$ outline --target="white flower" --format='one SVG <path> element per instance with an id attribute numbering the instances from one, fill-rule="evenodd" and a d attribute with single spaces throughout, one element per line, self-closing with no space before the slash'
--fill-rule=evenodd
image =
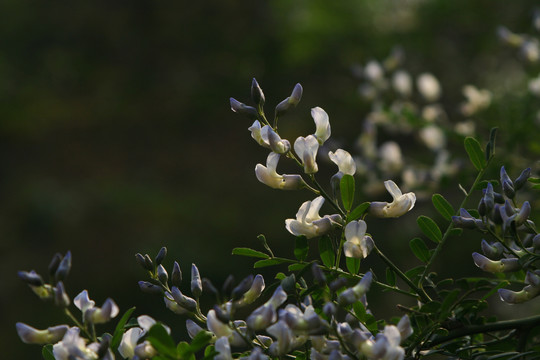
<path id="1" fill-rule="evenodd" d="M 330 231 L 335 224 L 341 221 L 341 216 L 337 214 L 327 215 L 321 218 L 319 214 L 319 210 L 324 202 L 324 198 L 320 196 L 312 201 L 307 201 L 302 204 L 296 215 L 296 219 L 286 219 L 285 221 L 287 230 L 292 234 L 298 236 L 305 235 L 308 239 L 323 235 Z"/>
<path id="2" fill-rule="evenodd" d="M 106 300 L 101 308 L 94 306 L 95 302 L 89 299 L 87 290 L 84 290 L 74 298 L 74 305 L 82 311 L 84 320 L 96 324 L 103 323 L 107 322 L 113 318 L 118 315 L 119 311 L 118 307 L 113 300 L 109 298 Z"/>
<path id="3" fill-rule="evenodd" d="M 360 258 L 366 258 L 369 254 L 374 246 L 373 241 L 371 237 L 365 235 L 367 227 L 366 222 L 361 220 L 349 222 L 345 228 L 345 235 L 346 241 L 344 244 L 344 252 L 347 257 Z"/>
<path id="4" fill-rule="evenodd" d="M 307 174 L 312 174 L 318 172 L 318 167 L 316 161 L 316 157 L 319 145 L 316 136 L 310 135 L 306 137 L 298 137 L 294 144 L 294 149 L 296 153 L 302 162 L 304 166 L 304 172 Z"/>
<path id="5" fill-rule="evenodd" d="M 80 329 L 76 327 L 71 327 L 66 333 L 61 341 L 53 345 L 53 353 L 56 360 L 93 360 L 98 359 L 98 354 L 91 349 L 86 347 L 86 339 L 79 337 Z"/>
<path id="6" fill-rule="evenodd" d="M 331 129 L 329 121 L 329 117 L 327 113 L 323 109 L 319 107 L 311 108 L 311 114 L 314 120 L 316 127 L 315 137 L 317 138 L 319 144 L 321 145 L 330 137 L 331 133 Z"/>
<path id="7" fill-rule="evenodd" d="M 256 176 L 259 181 L 274 189 L 291 190 L 301 189 L 305 183 L 300 175 L 286 175 L 288 174 L 281 175 L 276 172 L 276 169 L 280 156 L 279 154 L 272 152 L 267 157 L 266 167 L 260 164 L 257 164 L 255 170 Z"/>
<path id="8" fill-rule="evenodd" d="M 399 144 L 393 141 L 387 141 L 380 146 L 379 151 L 380 164 L 380 168 L 387 173 L 392 174 L 398 172 L 402 169 L 403 165 L 402 153 Z"/>
<path id="9" fill-rule="evenodd" d="M 372 202 L 369 209 L 370 214 L 377 217 L 381 217 L 385 218 L 402 216 L 413 208 L 416 200 L 415 193 L 411 192 L 403 194 L 397 185 L 392 180 L 388 180 L 384 182 L 384 184 L 387 190 L 393 197 L 393 202 L 389 203 L 385 202 Z"/>
<path id="10" fill-rule="evenodd" d="M 435 125 L 430 125 L 425 127 L 420 130 L 419 135 L 421 139 L 425 144 L 429 148 L 436 151 L 441 149 L 445 146 L 446 142 L 446 138 L 444 133 L 441 128 Z"/>
<path id="11" fill-rule="evenodd" d="M 377 82 L 382 80 L 384 75 L 384 71 L 382 67 L 377 61 L 373 60 L 367 63 L 364 70 L 364 74 L 366 78 L 372 82 Z"/>
<path id="12" fill-rule="evenodd" d="M 44 330 L 39 330 L 28 325 L 20 322 L 16 323 L 16 329 L 19 336 L 24 343 L 31 344 L 44 344 L 55 343 L 63 338 L 69 327 L 66 325 L 60 325 L 48 328 Z"/>
<path id="13" fill-rule="evenodd" d="M 531 93 L 536 96 L 540 97 L 540 74 L 539 76 L 530 80 L 528 84 L 528 88 Z"/>
<path id="14" fill-rule="evenodd" d="M 327 154 L 332 162 L 334 162 L 338 167 L 340 174 L 354 175 L 356 171 L 356 164 L 354 160 L 350 154 L 346 151 L 341 149 L 337 149 L 335 153 L 331 151 Z"/>
<path id="15" fill-rule="evenodd" d="M 255 120 L 251 127 L 247 129 L 251 131 L 252 137 L 262 146 L 266 148 L 270 148 L 274 152 L 281 154 L 288 152 L 290 149 L 290 144 L 288 140 L 281 139 L 279 135 L 268 125 L 266 125 L 261 128 L 261 123 L 257 120 Z"/>
<path id="16" fill-rule="evenodd" d="M 221 337 L 215 341 L 215 349 L 218 353 L 219 354 L 214 357 L 215 360 L 233 360 L 232 356 L 229 342 L 227 337 Z"/>
<path id="17" fill-rule="evenodd" d="M 412 80 L 410 75 L 405 71 L 401 70 L 394 73 L 392 80 L 392 84 L 395 91 L 401 95 L 405 97 L 411 96 L 412 88 Z"/>
<path id="18" fill-rule="evenodd" d="M 132 359 L 135 355 L 135 350 L 137 343 L 141 336 L 143 332 L 142 328 L 137 327 L 133 327 L 128 330 L 123 334 L 121 342 L 118 348 L 118 350 L 122 357 Z"/>
<path id="19" fill-rule="evenodd" d="M 441 94 L 441 88 L 439 83 L 437 79 L 431 74 L 427 73 L 422 73 L 424 74 L 419 75 L 417 79 L 417 86 L 418 90 L 424 99 L 429 102 L 433 102 L 438 100 Z"/>
<path id="20" fill-rule="evenodd" d="M 479 89 L 471 85 L 467 85 L 463 87 L 462 92 L 465 97 L 467 101 L 461 105 L 461 112 L 466 116 L 470 116 L 490 106 L 491 100 L 491 92 L 485 89 Z"/>

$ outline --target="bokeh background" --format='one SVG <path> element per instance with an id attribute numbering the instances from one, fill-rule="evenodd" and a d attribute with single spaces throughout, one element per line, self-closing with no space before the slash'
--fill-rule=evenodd
<path id="1" fill-rule="evenodd" d="M 300 203 L 312 197 L 307 193 L 281 193 L 259 184 L 253 175 L 254 164 L 265 161 L 267 151 L 255 145 L 247 130 L 251 121 L 229 111 L 229 96 L 248 103 L 251 78 L 256 77 L 266 93 L 268 112 L 300 82 L 305 94 L 299 106 L 281 121 L 281 131 L 291 139 L 314 131 L 309 109 L 319 105 L 329 113 L 334 137 L 344 144 L 355 142 L 368 108 L 357 95 L 358 81 L 351 70 L 357 64 L 386 57 L 396 44 L 405 50 L 407 67 L 416 73 L 428 71 L 438 77 L 444 87 L 443 101 L 450 109 L 462 100 L 461 87 L 469 82 L 492 90 L 505 100 L 478 122 L 477 128 L 485 140 L 491 125 L 500 126 L 499 152 L 519 154 L 532 161 L 538 158 L 536 111 L 540 106 L 526 91 L 527 80 L 538 68 L 524 65 L 515 52 L 504 47 L 496 37 L 496 28 L 501 24 L 516 32 L 533 32 L 531 20 L 536 1 L 476 0 L 430 1 L 366 0 L 228 1 L 175 2 L 147 1 L 38 2 L 25 0 L 4 0 L 0 5 L 0 238 L 0 349 L 12 359 L 36 359 L 41 356 L 39 346 L 25 346 L 15 335 L 16 320 L 41 328 L 62 322 L 58 309 L 37 299 L 16 275 L 16 271 L 33 269 L 44 274 L 54 253 L 72 250 L 74 267 L 66 285 L 71 296 L 86 288 L 99 305 L 109 296 L 124 310 L 136 304 L 138 314 L 148 313 L 172 326 L 181 327 L 183 319 L 164 310 L 163 302 L 139 291 L 136 282 L 145 276 L 134 260 L 135 252 L 154 254 L 164 245 L 170 250 L 165 264 L 169 270 L 176 259 L 187 277 L 191 263 L 196 262 L 203 275 L 220 284 L 230 272 L 239 278 L 250 273 L 252 260 L 230 256 L 233 246 L 261 248 L 255 236 L 264 232 L 276 253 L 292 256 L 293 237 L 284 230 L 283 219 L 294 216 Z M 405 218 L 376 223 L 370 229 L 385 251 L 403 254 L 411 237 L 419 234 L 414 220 L 419 214 L 432 211 L 429 202 L 422 202 Z M 448 245 L 448 252 L 461 254 L 443 259 L 437 270 L 479 274 L 468 253 L 478 249 L 477 240 L 458 239 Z M 384 298 L 376 305 L 377 317 L 389 316 L 395 312 L 394 301 Z M 441 188 L 455 206 L 461 201 L 454 181 Z M 409 261 L 400 254 L 395 261 L 407 267 Z M 457 156 L 466 157 L 461 146 L 455 146 Z M 514 177 L 521 170 L 509 165 Z"/>

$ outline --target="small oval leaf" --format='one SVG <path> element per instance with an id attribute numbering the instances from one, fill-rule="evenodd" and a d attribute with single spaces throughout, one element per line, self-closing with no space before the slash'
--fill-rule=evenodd
<path id="1" fill-rule="evenodd" d="M 231 251 L 233 255 L 237 255 L 251 257 L 267 259 L 271 258 L 270 257 L 270 256 L 266 254 L 256 250 L 249 248 L 235 248 Z"/>
<path id="2" fill-rule="evenodd" d="M 358 273 L 360 269 L 361 259 L 359 258 L 350 257 L 346 257 L 346 266 L 349 272 L 349 273 L 354 274 L 358 274 Z"/>
<path id="3" fill-rule="evenodd" d="M 345 210 L 349 211 L 351 208 L 354 201 L 355 183 L 354 177 L 350 175 L 344 174 L 340 181 L 340 189 L 342 201 Z"/>
<path id="4" fill-rule="evenodd" d="M 434 194 L 432 197 L 432 201 L 434 206 L 441 215 L 447 220 L 451 220 L 452 216 L 456 213 L 452 206 L 442 195 L 438 194 Z"/>
<path id="5" fill-rule="evenodd" d="M 486 167 L 486 161 L 484 153 L 480 144 L 475 138 L 471 137 L 467 137 L 464 142 L 466 152 L 468 153 L 469 158 L 474 166 L 479 171 Z"/>
<path id="6" fill-rule="evenodd" d="M 318 240 L 319 253 L 324 265 L 328 267 L 332 267 L 334 263 L 334 253 L 332 244 L 331 239 L 327 236 L 323 236 Z"/>
<path id="7" fill-rule="evenodd" d="M 413 238 L 409 243 L 409 245 L 415 256 L 421 261 L 425 263 L 427 263 L 430 259 L 430 253 L 428 248 L 422 239 L 418 238 Z"/>
<path id="8" fill-rule="evenodd" d="M 306 258 L 308 254 L 309 247 L 307 239 L 305 236 L 298 236 L 295 241 L 295 245 L 294 254 L 296 258 L 300 261 L 304 261 Z"/>
<path id="9" fill-rule="evenodd" d="M 422 231 L 428 238 L 438 244 L 442 239 L 442 232 L 436 224 L 431 218 L 422 215 L 417 218 L 417 222 L 419 226 Z"/>
<path id="10" fill-rule="evenodd" d="M 364 202 L 352 210 L 347 217 L 347 221 L 350 222 L 358 219 L 363 216 L 365 212 L 369 209 L 370 205 L 370 202 Z"/>

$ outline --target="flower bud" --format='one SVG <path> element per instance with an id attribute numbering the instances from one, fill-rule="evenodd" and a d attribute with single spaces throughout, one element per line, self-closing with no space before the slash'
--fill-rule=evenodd
<path id="1" fill-rule="evenodd" d="M 192 264 L 191 275 L 191 291 L 192 295 L 196 298 L 200 297 L 200 296 L 202 292 L 202 284 L 198 268 L 195 264 Z"/>
<path id="2" fill-rule="evenodd" d="M 139 281 L 138 284 L 141 291 L 145 293 L 158 295 L 162 295 L 163 293 L 163 289 L 159 286 L 158 286 L 146 281 Z"/>
<path id="3" fill-rule="evenodd" d="M 55 274 L 62 259 L 62 255 L 59 253 L 55 253 L 50 263 L 48 268 L 49 274 L 52 277 L 54 277 L 54 273 Z"/>
<path id="4" fill-rule="evenodd" d="M 231 97 L 230 99 L 230 103 L 231 109 L 232 111 L 240 114 L 248 116 L 250 118 L 255 119 L 258 117 L 258 113 L 256 109 L 252 106 L 248 106 L 242 103 Z"/>
<path id="5" fill-rule="evenodd" d="M 525 302 L 537 296 L 540 292 L 540 287 L 536 287 L 529 285 L 527 285 L 520 291 L 515 292 L 507 289 L 499 289 L 498 292 L 501 300 L 510 304 L 516 304 Z"/>
<path id="6" fill-rule="evenodd" d="M 517 191 L 523 187 L 527 181 L 530 176 L 531 172 L 531 168 L 528 168 L 522 171 L 522 172 L 514 182 L 514 189 Z"/>
<path id="7" fill-rule="evenodd" d="M 486 189 L 484 189 L 484 195 L 482 199 L 483 199 L 486 207 L 487 212 L 491 211 L 493 208 L 495 204 L 495 199 L 493 187 L 491 183 L 488 183 Z"/>
<path id="8" fill-rule="evenodd" d="M 65 279 L 68 275 L 70 271 L 71 267 L 71 252 L 67 251 L 66 255 L 63 258 L 58 266 L 58 267 L 55 273 L 55 277 L 56 281 L 60 281 Z"/>
<path id="9" fill-rule="evenodd" d="M 195 300 L 182 294 L 180 290 L 176 287 L 172 287 L 171 292 L 171 294 L 174 299 L 176 303 L 187 310 L 192 312 L 196 310 L 197 306 L 197 304 Z"/>
<path id="10" fill-rule="evenodd" d="M 189 311 L 183 307 L 181 306 L 176 302 L 171 300 L 166 296 L 163 297 L 166 307 L 174 313 L 180 315 L 184 315 L 189 313 Z"/>
<path id="11" fill-rule="evenodd" d="M 162 284 L 166 285 L 168 281 L 168 274 L 166 270 L 163 266 L 164 265 L 159 264 L 157 268 L 157 275 L 159 280 Z"/>
<path id="12" fill-rule="evenodd" d="M 154 271 L 154 264 L 152 260 L 148 254 L 145 254 L 144 257 L 145 267 L 150 271 Z"/>
<path id="13" fill-rule="evenodd" d="M 474 252 L 472 256 L 476 266 L 487 272 L 496 273 L 507 272 L 511 272 L 516 271 L 521 269 L 521 265 L 519 263 L 519 259 L 515 258 L 502 259 L 498 261 L 491 260 L 484 256 L 478 253 Z"/>
<path id="14" fill-rule="evenodd" d="M 250 289 L 252 285 L 254 280 L 254 275 L 250 274 L 241 281 L 232 291 L 231 295 L 231 299 L 234 301 L 238 300 Z"/>
<path id="15" fill-rule="evenodd" d="M 482 239 L 481 246 L 483 253 L 489 258 L 499 258 L 502 254 L 504 247 L 502 244 L 497 242 L 492 244 L 489 244 L 486 240 Z"/>
<path id="16" fill-rule="evenodd" d="M 335 305 L 331 301 L 327 301 L 323 307 L 323 313 L 330 319 L 337 314 L 337 309 Z"/>
<path id="17" fill-rule="evenodd" d="M 302 95 L 303 91 L 302 87 L 298 82 L 295 86 L 290 96 L 285 99 L 278 104 L 275 109 L 275 117 L 279 117 L 283 115 L 291 108 L 296 106 L 300 102 Z"/>
<path id="18" fill-rule="evenodd" d="M 175 261 L 174 263 L 172 272 L 171 277 L 171 282 L 173 286 L 175 286 L 179 287 L 181 283 L 182 279 L 182 273 L 179 265 L 178 262 Z"/>
<path id="19" fill-rule="evenodd" d="M 65 308 L 69 306 L 70 302 L 69 296 L 67 294 L 63 285 L 63 282 L 59 281 L 54 289 L 55 299 L 54 297 L 55 303 L 56 305 L 62 308 Z"/>
<path id="20" fill-rule="evenodd" d="M 254 103 L 261 107 L 264 105 L 265 101 L 265 97 L 263 92 L 261 88 L 255 78 L 253 78 L 251 88 L 251 97 Z"/>
<path id="21" fill-rule="evenodd" d="M 339 278 L 338 278 L 331 282 L 329 285 L 330 290 L 334 292 L 338 290 L 347 284 L 347 279 L 343 277 Z"/>
<path id="22" fill-rule="evenodd" d="M 188 334 L 192 340 L 196 335 L 200 332 L 205 330 L 193 321 L 189 319 L 187 320 L 186 321 L 186 327 Z"/>
<path id="23" fill-rule="evenodd" d="M 155 261 L 156 265 L 160 265 L 166 256 L 167 254 L 167 249 L 166 247 L 162 247 L 158 253 L 155 258 Z"/>
<path id="24" fill-rule="evenodd" d="M 504 193 L 507 197 L 512 199 L 515 195 L 515 192 L 513 183 L 507 173 L 504 166 L 502 166 L 500 172 L 500 178 L 503 190 Z"/>
<path id="25" fill-rule="evenodd" d="M 311 268 L 312 272 L 315 282 L 319 284 L 319 285 L 323 285 L 326 284 L 326 280 L 327 281 L 323 271 L 322 270 L 319 266 L 318 264 L 314 263 Z"/>
<path id="26" fill-rule="evenodd" d="M 145 257 L 141 254 L 140 253 L 136 253 L 135 256 L 137 263 L 144 269 L 148 271 L 153 271 L 153 268 L 151 267 L 149 268 L 146 261 L 145 262 Z"/>
<path id="27" fill-rule="evenodd" d="M 222 293 L 228 296 L 229 295 L 230 295 L 234 286 L 234 277 L 231 273 L 225 280 L 222 286 Z"/>
<path id="28" fill-rule="evenodd" d="M 219 295 L 219 291 L 217 289 L 213 284 L 208 278 L 203 278 L 202 281 L 203 292 L 208 293 L 216 296 Z"/>
<path id="29" fill-rule="evenodd" d="M 519 226 L 525 223 L 529 216 L 531 211 L 531 207 L 529 202 L 525 201 L 522 205 L 522 206 L 518 212 L 515 217 L 516 226 Z"/>
<path id="30" fill-rule="evenodd" d="M 540 270 L 536 270 L 535 272 L 528 271 L 525 278 L 525 283 L 529 284 L 534 287 L 540 287 Z"/>
<path id="31" fill-rule="evenodd" d="M 39 330 L 32 327 L 19 321 L 16 325 L 16 329 L 19 336 L 24 343 L 29 344 L 46 344 L 55 343 L 61 340 L 69 328 L 67 325 L 61 325 L 47 328 L 46 330 Z"/>
<path id="32" fill-rule="evenodd" d="M 540 248 L 540 234 L 538 234 L 533 237 L 532 242 L 533 247 L 535 250 L 539 250 Z"/>
<path id="33" fill-rule="evenodd" d="M 18 271 L 17 276 L 29 285 L 38 287 L 44 285 L 44 281 L 43 281 L 42 277 L 33 270 L 29 272 L 23 271 Z"/>
<path id="34" fill-rule="evenodd" d="M 250 289 L 245 292 L 241 300 L 240 301 L 242 305 L 245 304 L 249 304 L 254 302 L 261 294 L 265 287 L 264 279 L 261 274 L 257 274 L 254 278 L 252 283 Z"/>
<path id="35" fill-rule="evenodd" d="M 227 311 L 223 309 L 219 306 L 218 305 L 214 305 L 213 309 L 214 309 L 216 317 L 223 323 L 227 324 L 231 319 L 230 315 Z"/>

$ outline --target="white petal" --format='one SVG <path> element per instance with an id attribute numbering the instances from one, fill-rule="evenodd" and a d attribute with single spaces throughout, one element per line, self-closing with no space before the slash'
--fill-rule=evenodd
<path id="1" fill-rule="evenodd" d="M 396 199 L 402 195 L 402 193 L 398 186 L 391 180 L 388 180 L 384 182 L 385 187 L 387 190 L 392 196 L 394 200 Z"/>
<path id="2" fill-rule="evenodd" d="M 354 175 L 356 171 L 356 164 L 354 160 L 350 154 L 346 151 L 341 149 L 337 149 L 335 153 L 329 151 L 328 155 L 331 161 L 335 163 L 338 167 L 339 171 L 343 173 L 343 174 Z"/>
<path id="3" fill-rule="evenodd" d="M 76 296 L 73 301 L 76 307 L 82 311 L 84 313 L 87 309 L 92 308 L 96 305 L 94 301 L 89 299 L 89 296 L 87 290 L 84 290 Z"/>
<path id="4" fill-rule="evenodd" d="M 360 239 L 364 237 L 367 227 L 365 221 L 361 220 L 357 221 L 353 221 L 346 225 L 345 230 L 345 236 L 346 240 L 354 243 L 359 245 L 360 243 Z"/>
<path id="5" fill-rule="evenodd" d="M 319 211 L 323 204 L 325 200 L 324 197 L 320 196 L 312 200 L 308 209 L 307 214 L 305 218 L 306 222 L 313 222 L 313 221 L 321 219 L 319 215 Z"/>
<path id="6" fill-rule="evenodd" d="M 313 118 L 316 125 L 316 129 L 315 136 L 321 145 L 330 137 L 331 131 L 328 114 L 320 107 L 316 107 L 311 109 L 311 114 Z"/>

